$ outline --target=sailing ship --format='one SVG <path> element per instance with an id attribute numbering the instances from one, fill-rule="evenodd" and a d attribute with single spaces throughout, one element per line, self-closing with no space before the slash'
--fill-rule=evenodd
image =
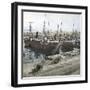
<path id="1" fill-rule="evenodd" d="M 49 29 L 47 33 L 46 30 L 46 23 L 44 20 L 43 27 L 43 31 L 41 40 L 39 37 L 39 32 L 36 32 L 35 35 L 33 35 L 32 30 L 32 24 L 31 26 L 32 22 L 28 23 L 30 24 L 29 27 L 29 37 L 24 39 L 25 47 L 25 48 L 29 48 L 34 51 L 37 52 L 42 53 L 46 55 L 52 55 L 60 53 L 60 51 L 63 51 L 64 52 L 73 50 L 74 47 L 79 47 L 80 49 L 80 41 L 78 40 L 72 40 L 68 39 L 70 40 L 64 40 L 67 39 L 67 38 L 64 33 L 62 36 L 62 29 L 61 27 L 60 30 L 60 34 L 58 35 L 59 28 L 59 24 L 57 24 L 57 33 L 53 35 L 53 37 L 49 35 L 48 36 L 49 31 Z M 50 25 L 49 21 L 48 23 L 48 27 Z M 62 21 L 60 25 L 61 25 L 62 28 L 62 23 Z M 73 26 L 74 28 L 74 23 Z"/>

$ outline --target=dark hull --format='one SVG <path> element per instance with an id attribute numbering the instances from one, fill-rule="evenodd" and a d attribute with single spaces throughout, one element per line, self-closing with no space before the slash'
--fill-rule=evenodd
<path id="1" fill-rule="evenodd" d="M 33 41 L 28 40 L 30 41 L 25 41 L 25 48 L 29 48 L 34 51 L 37 52 L 42 53 L 46 55 L 51 55 L 58 54 L 60 50 L 60 48 L 62 52 L 66 52 L 71 51 L 75 48 L 80 48 L 80 42 L 76 43 L 78 42 L 75 43 L 74 41 L 74 45 L 72 41 L 67 41 L 61 42 L 63 41 L 59 42 L 51 42 L 47 43 L 46 41 L 46 43 L 44 42 L 42 43 L 41 41 L 31 40 Z"/>
<path id="2" fill-rule="evenodd" d="M 52 43 L 42 43 L 39 41 L 31 40 L 33 41 L 29 41 L 27 44 L 25 41 L 25 48 L 29 48 L 34 51 L 37 52 L 42 53 L 46 55 L 51 55 L 60 53 L 59 52 L 59 48 L 58 44 L 60 44 L 56 42 Z M 57 48 L 57 46 L 58 46 L 58 47 Z"/>

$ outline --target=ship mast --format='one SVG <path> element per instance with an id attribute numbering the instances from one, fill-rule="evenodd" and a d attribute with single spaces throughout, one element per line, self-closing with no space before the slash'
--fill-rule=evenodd
<path id="1" fill-rule="evenodd" d="M 32 22 L 29 22 L 29 32 L 32 32 L 32 24 L 31 26 Z"/>
<path id="2" fill-rule="evenodd" d="M 74 23 L 73 25 L 73 30 L 72 28 L 74 34 Z"/>
<path id="3" fill-rule="evenodd" d="M 59 29 L 59 24 L 57 24 L 57 32 Z"/>
<path id="4" fill-rule="evenodd" d="M 62 32 L 62 23 L 61 21 L 60 33 Z"/>
<path id="5" fill-rule="evenodd" d="M 48 31 L 49 33 L 50 22 L 48 20 Z"/>
<path id="6" fill-rule="evenodd" d="M 45 22 L 44 20 L 43 29 L 43 33 L 45 36 L 45 29 L 46 25 L 45 27 Z"/>
<path id="7" fill-rule="evenodd" d="M 77 35 L 76 36 L 77 32 L 75 29 L 75 25 L 73 23 L 73 39 L 75 39 L 76 41 Z"/>
<path id="8" fill-rule="evenodd" d="M 44 19 L 43 28 L 43 33 L 45 37 L 46 35 L 46 23 Z M 46 20 L 46 14 L 44 15 L 45 17 Z"/>
<path id="9" fill-rule="evenodd" d="M 32 25 L 30 25 L 34 22 L 29 22 L 29 38 L 33 38 L 32 27 Z"/>

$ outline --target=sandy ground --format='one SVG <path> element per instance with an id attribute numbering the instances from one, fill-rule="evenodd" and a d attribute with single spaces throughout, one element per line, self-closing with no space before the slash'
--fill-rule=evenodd
<path id="1" fill-rule="evenodd" d="M 80 55 L 76 55 L 78 56 L 69 57 L 59 61 L 57 64 L 48 64 L 52 62 L 49 60 L 45 61 L 44 65 L 43 63 L 43 68 L 37 72 L 33 74 L 31 73 L 33 68 L 37 63 L 24 63 L 23 66 L 23 77 L 31 77 L 35 76 L 33 77 L 38 76 L 54 76 L 58 75 L 56 76 L 65 75 L 79 75 L 80 73 Z"/>

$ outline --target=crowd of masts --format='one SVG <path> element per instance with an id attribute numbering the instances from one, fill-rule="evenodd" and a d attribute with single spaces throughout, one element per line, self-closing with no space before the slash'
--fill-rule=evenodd
<path id="1" fill-rule="evenodd" d="M 75 31 L 75 26 L 73 23 L 73 27 L 71 32 L 67 32 L 63 31 L 62 23 L 63 25 L 62 21 L 60 24 L 61 25 L 57 24 L 57 30 L 56 30 L 52 32 L 53 31 L 48 29 L 47 31 L 46 28 L 46 22 L 44 20 L 43 24 L 43 28 L 42 32 L 36 31 L 37 32 L 33 32 L 32 27 L 32 23 L 34 22 L 29 22 L 29 32 L 25 33 L 24 34 L 25 37 L 33 38 L 40 39 L 46 38 L 50 40 L 75 40 L 80 39 L 80 32 L 76 30 Z M 50 22 L 47 23 L 48 25 L 49 28 L 50 26 Z"/>

